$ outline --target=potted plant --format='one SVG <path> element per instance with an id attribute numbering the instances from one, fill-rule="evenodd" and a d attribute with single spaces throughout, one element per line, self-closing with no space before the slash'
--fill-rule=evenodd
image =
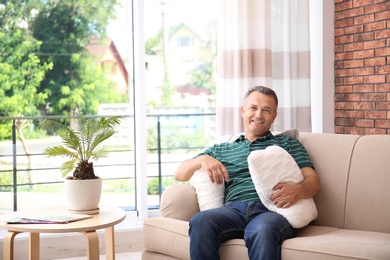
<path id="1" fill-rule="evenodd" d="M 81 115 L 74 117 L 69 117 L 64 124 L 54 120 L 44 120 L 41 125 L 41 128 L 60 136 L 62 140 L 62 144 L 51 147 L 47 147 L 43 152 L 49 157 L 55 157 L 59 156 L 69 158 L 61 165 L 62 176 L 67 178 L 64 180 L 65 194 L 69 210 L 76 213 L 85 213 L 93 214 L 99 212 L 98 206 L 100 199 L 102 187 L 102 179 L 95 174 L 92 160 L 96 160 L 107 155 L 108 151 L 101 146 L 101 143 L 109 138 L 117 132 L 115 127 L 120 124 L 120 116 L 93 118 L 86 118 Z M 73 170 L 73 175 L 67 176 L 72 170 Z"/>

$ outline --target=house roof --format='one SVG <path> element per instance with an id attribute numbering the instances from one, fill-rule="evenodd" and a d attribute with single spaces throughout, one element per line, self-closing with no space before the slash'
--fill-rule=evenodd
<path id="1" fill-rule="evenodd" d="M 182 28 L 184 27 L 188 29 L 193 35 L 195 37 L 199 39 L 202 46 L 207 46 L 215 40 L 217 27 L 217 23 L 214 21 L 207 22 L 209 23 L 195 24 L 189 25 L 185 23 L 181 23 L 176 26 L 171 30 L 170 31 L 168 36 L 169 40 Z M 152 49 L 157 50 L 161 50 L 162 48 L 162 44 L 159 44 Z"/>
<path id="2" fill-rule="evenodd" d="M 115 60 L 116 63 L 125 76 L 125 79 L 128 84 L 128 73 L 123 60 L 113 40 L 108 38 L 102 41 L 95 38 L 91 40 L 89 44 L 85 47 L 88 52 L 93 55 L 93 56 L 102 58 L 108 50 L 109 51 L 110 51 Z"/>
<path id="3" fill-rule="evenodd" d="M 169 38 L 172 38 L 177 32 L 180 28 L 185 27 L 196 37 L 200 38 L 198 34 L 191 28 L 188 25 L 184 23 L 181 23 L 175 27 L 169 34 Z"/>

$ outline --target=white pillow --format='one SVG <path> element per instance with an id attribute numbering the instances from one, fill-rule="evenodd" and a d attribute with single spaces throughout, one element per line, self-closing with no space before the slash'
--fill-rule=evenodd
<path id="1" fill-rule="evenodd" d="M 210 181 L 208 173 L 202 168 L 201 168 L 194 172 L 193 176 L 189 180 L 190 185 L 195 189 L 197 195 L 199 207 L 201 211 L 214 208 L 222 207 L 224 203 L 225 187 L 224 183 L 219 185 Z"/>
<path id="2" fill-rule="evenodd" d="M 249 170 L 257 192 L 263 204 L 271 211 L 277 212 L 286 218 L 294 228 L 301 228 L 309 224 L 313 220 L 317 218 L 317 210 L 313 199 L 302 199 L 292 206 L 288 208 L 279 208 L 272 202 L 271 197 L 273 192 L 273 188 L 279 183 L 284 182 L 288 182 L 296 184 L 302 182 L 303 178 L 301 171 L 295 161 L 289 153 L 282 148 L 277 146 L 270 146 L 263 150 L 252 151 L 248 157 Z"/>

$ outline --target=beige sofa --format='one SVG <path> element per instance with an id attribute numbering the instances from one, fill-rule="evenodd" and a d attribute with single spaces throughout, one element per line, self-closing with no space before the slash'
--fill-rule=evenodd
<path id="1" fill-rule="evenodd" d="M 312 260 L 330 259 L 377 259 L 390 260 L 390 135 L 365 135 L 367 136 L 327 134 L 301 133 L 299 139 L 306 148 L 314 164 L 321 181 L 322 190 L 316 195 L 315 200 L 318 210 L 318 218 L 308 226 L 300 230 L 295 238 L 284 241 L 282 245 L 282 259 Z M 188 221 L 199 209 L 195 192 L 193 188 L 187 184 L 176 184 L 168 187 L 163 194 L 161 204 L 161 217 L 148 218 L 144 223 L 143 236 L 144 250 L 142 254 L 142 260 L 189 259 Z M 247 250 L 242 239 L 235 239 L 226 242 L 222 245 L 220 251 L 221 259 L 232 260 L 241 260 L 248 259 Z"/>

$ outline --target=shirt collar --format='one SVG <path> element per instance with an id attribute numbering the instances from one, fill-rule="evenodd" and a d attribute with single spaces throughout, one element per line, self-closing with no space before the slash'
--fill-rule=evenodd
<path id="1" fill-rule="evenodd" d="M 260 137 L 253 141 L 255 142 L 259 142 L 272 139 L 273 137 L 274 139 L 274 135 L 273 135 L 270 130 L 267 134 L 267 135 Z M 238 142 L 246 140 L 245 136 L 246 135 L 242 134 L 234 141 L 237 142 Z"/>

